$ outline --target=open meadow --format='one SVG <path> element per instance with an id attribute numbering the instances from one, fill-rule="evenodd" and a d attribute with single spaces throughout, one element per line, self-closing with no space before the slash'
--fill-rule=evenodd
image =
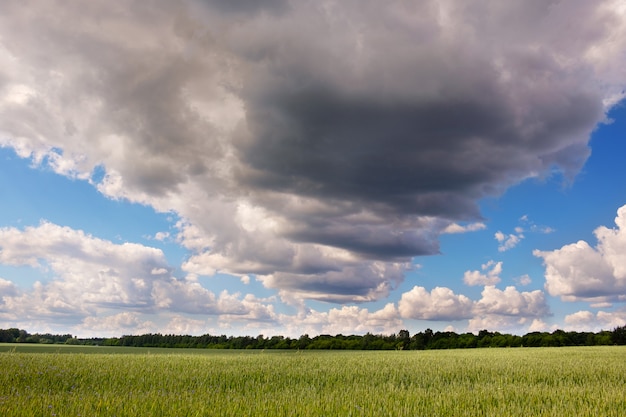
<path id="1" fill-rule="evenodd" d="M 425 351 L 304 351 L 188 350 L 26 345 L 0 345 L 0 416 L 360 416 L 624 416 L 626 408 L 626 347 L 526 348 L 480 349 Z"/>

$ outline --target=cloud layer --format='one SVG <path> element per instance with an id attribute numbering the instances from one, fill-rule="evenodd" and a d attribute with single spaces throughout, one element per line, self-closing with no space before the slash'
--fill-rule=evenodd
<path id="1" fill-rule="evenodd" d="M 458 231 L 458 221 L 481 225 L 477 200 L 499 193 L 526 178 L 549 175 L 555 167 L 567 176 L 575 175 L 589 156 L 588 137 L 610 105 L 623 96 L 626 40 L 626 19 L 618 1 L 505 4 L 498 2 L 313 2 L 154 1 L 141 3 L 4 1 L 0 8 L 0 144 L 63 175 L 91 181 L 105 196 L 143 203 L 180 216 L 178 240 L 192 253 L 182 269 L 192 274 L 255 274 L 266 287 L 277 289 L 285 299 L 314 299 L 344 303 L 381 299 L 399 285 L 414 256 L 438 253 L 438 235 Z M 87 261 L 98 266 L 89 280 L 120 286 L 120 295 L 105 300 L 96 290 L 86 292 L 93 302 L 218 311 L 219 298 L 192 284 L 159 277 L 168 269 L 158 252 L 129 245 L 112 257 L 137 256 L 151 267 L 142 271 L 106 269 L 103 261 L 83 247 L 77 247 L 77 263 L 44 258 L 64 280 L 41 287 L 49 291 L 74 279 L 72 274 Z M 44 252 L 27 254 L 3 242 L 3 262 L 36 265 Z M 566 290 L 550 282 L 549 293 L 587 297 L 602 295 L 578 289 Z M 44 224 L 24 231 L 4 230 L 11 238 L 53 227 Z M 59 313 L 72 298 L 69 293 L 57 299 Z M 441 297 L 463 303 L 453 294 L 429 294 L 430 299 Z M 192 301 L 177 308 L 179 298 Z M 89 308 L 85 294 L 77 297 Z M 426 307 L 416 315 L 430 316 Z"/>
<path id="2" fill-rule="evenodd" d="M 402 320 L 451 321 L 456 322 L 468 320 L 470 330 L 494 328 L 519 330 L 550 314 L 543 291 L 520 292 L 512 285 L 501 290 L 492 285 L 485 286 L 479 300 L 475 301 L 446 287 L 437 287 L 430 291 L 418 286 L 402 294 L 399 303 L 389 303 L 375 312 L 355 306 L 344 306 L 323 311 L 312 309 L 298 302 L 298 292 L 294 297 L 286 283 L 282 299 L 292 303 L 296 313 L 276 312 L 277 297 L 259 298 L 252 294 L 222 292 L 217 294 L 203 287 L 193 274 L 184 279 L 175 278 L 161 250 L 131 243 L 118 244 L 89 235 L 81 231 L 44 222 L 35 227 L 0 229 L 0 263 L 5 265 L 26 266 L 39 269 L 47 279 L 35 282 L 31 288 L 19 287 L 10 281 L 0 278 L 0 320 L 55 331 L 51 326 L 51 318 L 57 328 L 70 328 L 82 336 L 156 332 L 187 333 L 222 332 L 233 329 L 271 334 L 279 333 L 296 336 L 306 333 L 393 333 L 406 326 Z M 492 275 L 501 272 L 501 264 L 492 261 L 482 266 Z"/>

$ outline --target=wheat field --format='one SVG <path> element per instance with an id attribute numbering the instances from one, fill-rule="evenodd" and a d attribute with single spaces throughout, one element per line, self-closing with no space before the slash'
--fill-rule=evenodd
<path id="1" fill-rule="evenodd" d="M 0 355 L 0 416 L 360 416 L 622 416 L 626 415 L 626 347 L 475 349 L 440 351 L 300 351 L 241 351 L 183 350 L 57 346 L 22 348 L 4 346 Z"/>

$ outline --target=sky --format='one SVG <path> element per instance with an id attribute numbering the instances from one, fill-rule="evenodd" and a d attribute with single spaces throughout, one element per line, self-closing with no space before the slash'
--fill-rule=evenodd
<path id="1" fill-rule="evenodd" d="M 403 329 L 466 332 L 598 331 L 626 325 L 626 4 L 623 0 L 585 1 L 430 1 L 306 0 L 38 1 L 10 0 L 0 2 L 0 326 L 89 337 L 150 333 L 252 335 L 391 334 Z"/>

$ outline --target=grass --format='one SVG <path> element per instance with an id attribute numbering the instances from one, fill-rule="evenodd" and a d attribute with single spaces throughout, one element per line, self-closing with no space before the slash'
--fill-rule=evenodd
<path id="1" fill-rule="evenodd" d="M 342 352 L 324 351 L 283 352 L 145 349 L 96 347 L 32 346 L 29 351 L 21 351 L 22 346 L 3 346 L 0 355 L 0 416 L 345 416 L 622 416 L 626 407 L 626 347 L 480 349 L 441 351 Z"/>

